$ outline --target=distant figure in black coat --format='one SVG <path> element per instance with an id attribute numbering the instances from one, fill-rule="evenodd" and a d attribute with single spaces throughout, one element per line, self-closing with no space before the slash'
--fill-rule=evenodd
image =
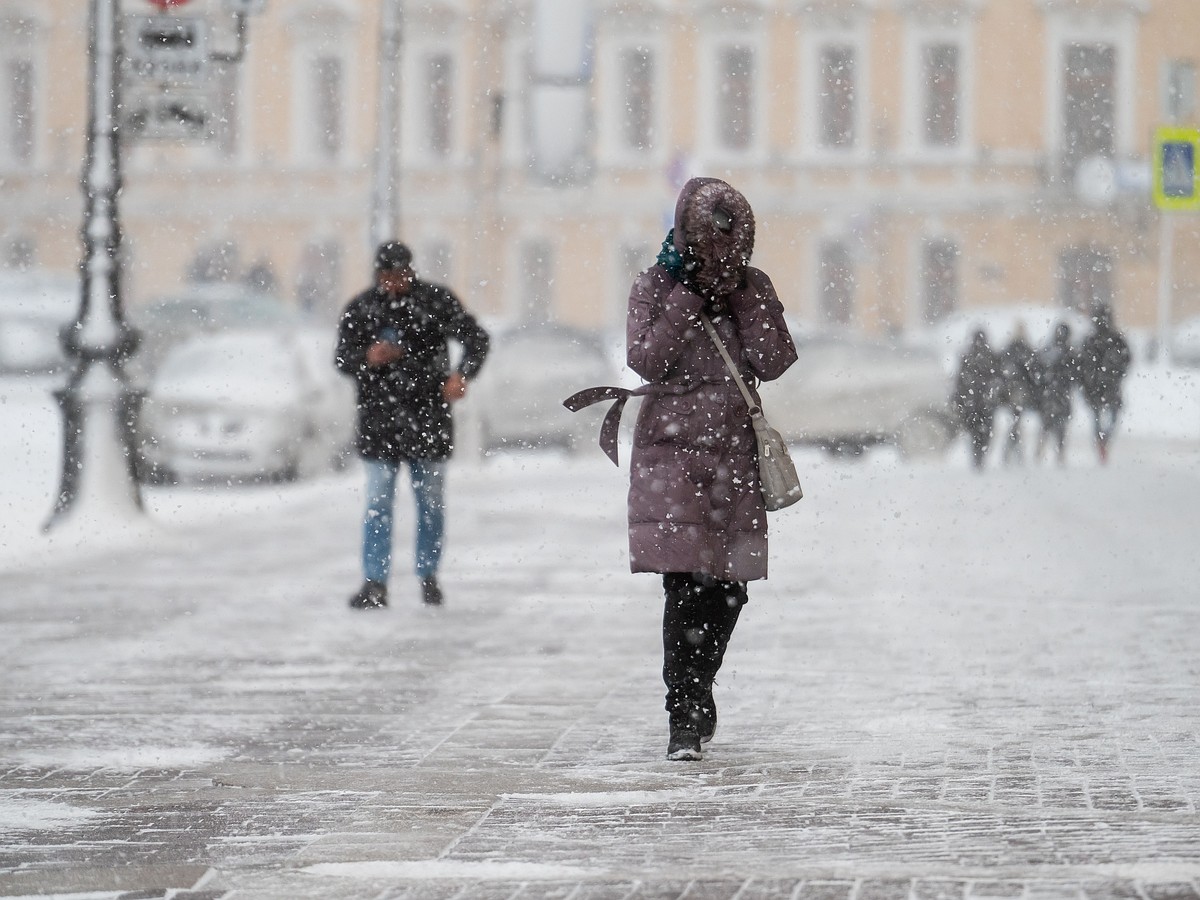
<path id="1" fill-rule="evenodd" d="M 1107 463 L 1108 448 L 1122 405 L 1122 385 L 1131 361 L 1130 349 L 1125 338 L 1112 324 L 1111 311 L 1104 307 L 1093 314 L 1094 328 L 1081 345 L 1079 356 L 1079 374 L 1084 398 L 1093 413 L 1095 439 L 1100 462 Z"/>
<path id="2" fill-rule="evenodd" d="M 982 468 L 991 440 L 994 415 L 1000 397 L 1001 381 L 1000 359 L 991 348 L 983 331 L 977 331 L 973 337 L 972 342 L 961 358 L 955 385 L 953 404 L 961 424 L 970 438 L 973 464 L 978 469 Z"/>
<path id="3" fill-rule="evenodd" d="M 1070 342 L 1070 327 L 1063 321 L 1056 325 L 1052 338 L 1038 353 L 1039 387 L 1037 405 L 1041 420 L 1041 424 L 1037 452 L 1038 461 L 1042 460 L 1048 440 L 1053 440 L 1059 465 L 1065 465 L 1066 433 L 1072 410 L 1071 393 L 1077 382 L 1077 359 Z"/>
<path id="4" fill-rule="evenodd" d="M 1021 424 L 1023 415 L 1026 410 L 1034 407 L 1038 380 L 1038 361 L 1035 353 L 1028 341 L 1024 325 L 1018 322 L 1015 334 L 1000 358 L 1003 386 L 1003 404 L 1011 410 L 1012 420 L 1003 454 L 1004 463 L 1023 462 Z"/>

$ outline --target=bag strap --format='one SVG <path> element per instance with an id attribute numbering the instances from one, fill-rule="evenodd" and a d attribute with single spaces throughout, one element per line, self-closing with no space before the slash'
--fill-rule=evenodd
<path id="1" fill-rule="evenodd" d="M 729 353 L 710 319 L 705 312 L 700 312 L 700 319 L 706 331 L 716 346 L 729 371 L 738 387 L 749 409 L 751 416 L 762 413 L 761 408 L 754 400 Z"/>

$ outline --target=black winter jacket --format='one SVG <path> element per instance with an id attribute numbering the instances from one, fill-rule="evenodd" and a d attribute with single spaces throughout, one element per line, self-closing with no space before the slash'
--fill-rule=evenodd
<path id="1" fill-rule="evenodd" d="M 450 405 L 442 397 L 442 387 L 450 372 L 448 340 L 460 343 L 464 352 L 456 370 L 469 380 L 480 370 L 488 351 L 489 337 L 448 288 L 416 279 L 409 294 L 393 298 L 376 286 L 356 295 L 344 309 L 339 325 L 335 363 L 339 370 L 355 379 L 357 390 L 357 449 L 364 458 L 397 463 L 409 459 L 440 460 L 448 458 L 453 449 L 453 432 Z M 392 340 L 404 349 L 404 357 L 395 363 L 379 367 L 366 366 L 366 348 L 380 339 Z"/>

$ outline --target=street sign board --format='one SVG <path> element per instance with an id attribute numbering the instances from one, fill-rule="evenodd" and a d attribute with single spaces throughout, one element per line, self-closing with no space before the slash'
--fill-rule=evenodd
<path id="1" fill-rule="evenodd" d="M 124 99 L 125 114 L 122 121 L 126 139 L 183 141 L 204 140 L 209 137 L 213 105 L 212 98 L 204 91 L 162 89 L 152 88 L 129 91 Z"/>
<path id="2" fill-rule="evenodd" d="M 125 52 L 130 76 L 149 81 L 177 82 L 192 82 L 204 80 L 209 73 L 208 32 L 210 23 L 199 17 L 152 15 L 127 17 L 125 25 Z"/>
<path id="3" fill-rule="evenodd" d="M 1164 127 L 1157 130 L 1155 136 L 1153 176 L 1153 194 L 1156 205 L 1162 210 L 1181 211 L 1200 209 L 1200 179 L 1197 164 L 1200 159 L 1200 129 L 1172 127 Z"/>

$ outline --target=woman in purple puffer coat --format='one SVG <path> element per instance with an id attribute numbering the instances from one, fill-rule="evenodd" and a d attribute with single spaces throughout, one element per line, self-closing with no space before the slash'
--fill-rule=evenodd
<path id="1" fill-rule="evenodd" d="M 706 312 L 748 385 L 780 377 L 796 359 L 795 347 L 785 324 L 782 306 L 767 274 L 749 266 L 755 231 L 753 212 L 745 197 L 727 183 L 713 178 L 694 178 L 683 187 L 676 206 L 675 222 L 656 264 L 636 279 L 630 294 L 627 325 L 627 362 L 648 384 L 636 392 L 644 396 L 634 438 L 628 508 L 631 570 L 662 574 L 665 593 L 663 669 L 670 734 L 667 754 L 670 759 L 698 759 L 717 726 L 711 687 L 747 595 L 746 582 L 767 577 L 767 517 L 758 481 L 755 439 L 747 406 L 699 316 Z"/>

